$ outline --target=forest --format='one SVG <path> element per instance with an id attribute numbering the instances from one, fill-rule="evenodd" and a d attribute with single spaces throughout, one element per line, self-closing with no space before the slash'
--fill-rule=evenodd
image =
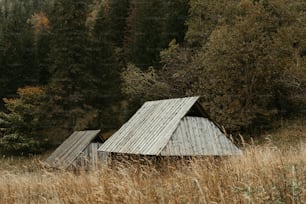
<path id="1" fill-rule="evenodd" d="M 110 132 L 121 126 L 137 109 L 145 101 L 158 99 L 191 96 L 201 96 L 201 103 L 210 116 L 232 134 L 259 134 L 263 131 L 278 127 L 284 119 L 304 117 L 306 113 L 306 0 L 178 0 L 172 1 L 152 0 L 148 1 L 138 0 L 0 0 L 0 153 L 8 155 L 21 155 L 42 153 L 59 144 L 74 130 L 100 129 L 104 132 Z"/>

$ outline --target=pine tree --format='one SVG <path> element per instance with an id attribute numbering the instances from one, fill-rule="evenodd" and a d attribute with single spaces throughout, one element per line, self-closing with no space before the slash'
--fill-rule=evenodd
<path id="1" fill-rule="evenodd" d="M 1 8 L 0 15 L 0 61 L 1 65 L 0 86 L 0 98 L 15 95 L 17 88 L 27 85 L 40 85 L 46 83 L 48 78 L 44 71 L 43 73 L 39 62 L 46 60 L 46 56 L 41 55 L 39 56 L 35 53 L 48 53 L 48 46 L 43 46 L 44 50 L 37 50 L 37 45 L 39 48 L 40 42 L 35 42 L 35 31 L 32 26 L 30 19 L 33 18 L 30 16 L 39 10 L 44 8 L 42 1 L 18 1 L 13 0 L 11 1 L 1 1 L 0 4 Z M 0 104 L 0 109 L 4 108 Z"/>
<path id="2" fill-rule="evenodd" d="M 110 34 L 112 30 L 112 25 L 111 13 L 109 13 L 109 5 L 101 5 L 101 7 L 97 15 L 90 42 L 90 56 L 88 62 L 89 69 L 92 76 L 93 89 L 91 90 L 92 96 L 90 97 L 92 106 L 96 108 L 99 114 L 98 121 L 98 127 L 104 130 L 115 128 L 117 125 L 118 113 L 111 112 L 121 99 L 120 84 L 120 71 L 121 67 L 115 52 L 115 47 L 120 43 L 120 39 L 113 39 Z"/>
<path id="3" fill-rule="evenodd" d="M 39 153 L 45 150 L 48 140 L 45 133 L 48 128 L 48 126 L 45 119 L 46 115 L 42 114 L 44 107 L 47 98 L 43 89 L 39 87 L 26 87 L 24 88 L 19 88 L 17 92 L 18 97 L 10 99 L 4 99 L 6 110 L 6 112 L 0 112 L 0 152 L 4 154 L 12 154 L 19 155 L 29 153 Z"/>
<path id="4" fill-rule="evenodd" d="M 14 1 L 12 2 L 4 2 L 2 9 L 1 21 L 0 50 L 1 73 L 0 80 L 0 97 L 2 98 L 7 95 L 14 94 L 17 88 L 26 84 L 32 84 L 36 82 L 35 80 L 37 75 L 32 59 L 34 58 L 33 39 L 33 33 L 31 29 L 31 26 L 27 24 L 27 14 L 25 11 L 25 5 L 21 2 Z"/>
<path id="5" fill-rule="evenodd" d="M 113 43 L 115 47 L 121 47 L 123 46 L 124 36 L 124 32 L 126 24 L 126 20 L 128 15 L 129 1 L 131 0 L 108 0 L 108 10 L 109 8 L 108 15 L 110 20 L 109 21 L 109 27 L 110 39 L 112 43 Z"/>
<path id="6" fill-rule="evenodd" d="M 187 28 L 185 25 L 185 21 L 188 15 L 188 3 L 186 0 L 172 1 L 164 1 L 156 0 L 150 1 L 130 0 L 129 13 L 127 20 L 126 35 L 125 34 L 124 48 L 126 61 L 134 64 L 142 69 L 146 69 L 150 66 L 160 67 L 160 51 L 167 47 L 171 40 L 175 39 L 179 43 L 183 41 Z"/>
<path id="7" fill-rule="evenodd" d="M 185 34 L 187 30 L 187 27 L 185 23 L 187 19 L 189 6 L 187 0 L 178 0 L 174 1 L 164 1 L 161 9 L 161 13 L 163 17 L 163 21 L 161 37 L 160 45 L 162 48 L 166 48 L 171 41 L 174 40 L 178 43 L 183 43 L 184 41 Z"/>
<path id="8" fill-rule="evenodd" d="M 161 50 L 160 44 L 162 29 L 163 20 L 160 8 L 162 8 L 162 1 L 158 0 L 149 1 L 133 0 L 130 3 L 130 7 L 129 16 L 127 20 L 127 32 L 125 40 L 125 50 L 127 61 L 133 63 L 139 67 L 144 69 L 150 66 L 155 66 L 159 64 L 159 53 Z"/>
<path id="9" fill-rule="evenodd" d="M 88 2 L 81 0 L 55 0 L 54 3 L 51 20 L 52 32 L 50 59 L 51 64 L 50 68 L 51 80 L 49 85 L 48 94 L 50 97 L 50 104 L 54 110 L 53 115 L 53 122 L 57 123 L 56 125 L 64 130 L 67 134 L 75 129 L 82 128 L 79 124 L 80 121 L 90 109 L 88 98 L 88 95 L 91 95 L 92 85 L 92 73 L 87 69 L 88 51 L 87 53 L 88 41 L 88 36 L 85 24 L 88 10 L 87 9 Z"/>

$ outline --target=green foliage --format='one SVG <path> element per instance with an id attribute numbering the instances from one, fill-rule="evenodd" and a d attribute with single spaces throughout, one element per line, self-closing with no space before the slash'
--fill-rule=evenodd
<path id="1" fill-rule="evenodd" d="M 185 38 L 188 45 L 197 48 L 201 47 L 202 45 L 206 43 L 213 30 L 219 25 L 226 24 L 231 24 L 235 18 L 236 14 L 240 13 L 239 9 L 237 9 L 237 5 L 239 2 L 239 0 L 220 0 L 217 2 L 213 0 L 208 0 L 204 1 L 200 0 L 190 0 L 189 3 L 190 6 L 189 11 L 189 17 L 186 22 L 188 29 L 186 33 L 186 37 Z"/>
<path id="2" fill-rule="evenodd" d="M 121 20 L 117 23 L 122 23 L 121 14 L 114 11 L 125 9 L 116 1 L 106 1 L 105 4 L 102 4 L 96 17 L 95 24 L 92 31 L 92 35 L 89 41 L 90 48 L 89 50 L 88 67 L 87 71 L 91 74 L 92 88 L 87 90 L 87 93 L 91 93 L 93 95 L 89 95 L 90 103 L 97 111 L 98 114 L 96 123 L 98 123 L 97 127 L 106 130 L 117 128 L 118 124 L 118 115 L 119 103 L 122 98 L 120 90 L 120 83 L 121 85 L 120 77 L 121 67 L 123 66 L 119 60 L 119 55 L 116 51 L 119 49 L 115 46 L 122 44 L 122 37 L 123 32 L 122 29 L 113 33 L 113 29 L 117 26 L 113 24 L 116 19 Z"/>
<path id="3" fill-rule="evenodd" d="M 168 98 L 170 93 L 170 87 L 167 83 L 163 82 L 160 76 L 159 71 L 154 70 L 152 66 L 145 71 L 132 64 L 128 64 L 126 68 L 122 71 L 121 75 L 122 81 L 122 91 L 125 95 L 128 100 L 128 104 L 124 113 L 125 120 L 132 116 L 135 112 L 139 108 L 141 104 L 148 100 L 155 100 L 164 98 Z"/>
<path id="4" fill-rule="evenodd" d="M 187 21 L 188 13 L 188 7 L 189 9 L 188 1 L 184 0 L 178 0 L 174 1 L 163 1 L 163 5 L 161 9 L 160 7 L 161 12 L 160 12 L 162 16 L 161 19 L 163 21 L 162 25 L 162 29 L 161 38 L 159 43 L 162 49 L 166 48 L 169 43 L 171 40 L 175 40 L 176 42 L 181 43 L 184 41 L 185 34 L 187 30 L 187 26 L 185 23 L 186 19 Z M 156 31 L 155 34 L 157 34 Z"/>
<path id="5" fill-rule="evenodd" d="M 168 84 L 170 88 L 167 94 L 172 97 L 180 97 L 185 96 L 188 92 L 192 83 L 196 80 L 196 74 L 189 72 L 192 70 L 188 69 L 195 54 L 195 50 L 185 47 L 180 47 L 178 43 L 174 40 L 169 43 L 168 49 L 161 51 L 160 55 L 163 66 L 159 74 L 161 79 L 163 83 Z"/>
<path id="6" fill-rule="evenodd" d="M 157 64 L 159 60 L 158 55 L 160 47 L 158 44 L 160 40 L 160 36 L 162 25 L 161 14 L 159 9 L 162 5 L 162 1 L 158 0 L 146 1 L 136 0 L 132 0 L 130 4 L 130 11 L 129 16 L 127 20 L 127 35 L 125 43 L 125 49 L 127 60 L 128 61 L 133 63 L 140 67 L 144 67 Z"/>
<path id="7" fill-rule="evenodd" d="M 142 69 L 146 69 L 149 66 L 154 66 L 158 68 L 160 59 L 159 52 L 167 46 L 170 41 L 174 38 L 180 42 L 184 37 L 186 29 L 184 23 L 187 13 L 188 6 L 187 1 L 180 0 L 171 2 L 158 0 L 147 1 L 137 0 L 130 0 L 129 15 L 127 19 L 127 25 L 124 46 L 125 57 L 127 62 L 134 64 Z"/>
<path id="8" fill-rule="evenodd" d="M 169 92 L 168 89 L 168 84 L 161 82 L 160 78 L 156 72 L 153 68 L 149 68 L 147 71 L 143 71 L 139 68 L 132 64 L 129 64 L 126 69 L 122 72 L 121 76 L 123 80 L 122 91 L 132 99 L 135 100 L 135 99 L 143 102 L 150 99 L 155 99 L 162 98 L 167 96 Z"/>
<path id="9" fill-rule="evenodd" d="M 19 98 L 8 99 L 4 99 L 5 105 L 7 112 L 0 112 L 0 151 L 5 154 L 9 154 L 18 155 L 30 153 L 37 153 L 42 151 L 46 149 L 47 139 L 44 133 L 48 127 L 45 119 L 46 117 L 46 113 L 43 109 L 43 104 L 46 103 L 46 96 L 44 90 L 38 87 L 27 87 L 18 89 L 17 93 Z"/>
<path id="10" fill-rule="evenodd" d="M 91 112 L 92 108 L 89 103 L 88 97 L 92 96 L 92 91 L 87 91 L 93 89 L 92 83 L 92 71 L 87 69 L 88 54 L 87 50 L 88 40 L 87 30 L 85 25 L 88 10 L 87 3 L 83 1 L 76 1 L 56 0 L 53 5 L 51 23 L 52 29 L 52 33 L 50 57 L 51 64 L 50 68 L 51 78 L 47 91 L 50 102 L 47 104 L 50 106 L 52 118 L 55 124 L 54 128 L 63 129 L 62 135 L 68 135 L 72 130 L 84 128 L 84 125 L 78 126 L 79 122 L 86 114 L 86 112 Z"/>
<path id="11" fill-rule="evenodd" d="M 41 41 L 35 41 L 35 32 L 29 20 L 31 19 L 31 15 L 39 10 L 44 3 L 41 1 L 19 1 L 14 0 L 10 1 L 1 1 L 0 4 L 1 9 L 0 12 L 0 62 L 1 66 L 0 85 L 0 98 L 10 95 L 14 95 L 17 88 L 27 85 L 40 85 L 45 83 L 48 79 L 45 62 L 46 57 L 43 53 L 48 53 L 48 46 L 42 46 Z M 2 102 L 0 102 L 0 109 L 2 109 Z"/>
<path id="12" fill-rule="evenodd" d="M 305 82 L 305 76 L 297 76 L 306 68 L 300 65 L 298 68 L 292 68 L 297 65 L 293 62 L 302 56 L 294 56 L 296 52 L 294 46 L 293 42 L 287 43 L 278 37 L 279 34 L 293 27 L 298 28 L 295 40 L 299 41 L 303 40 L 302 35 L 304 31 L 300 29 L 298 18 L 289 12 L 288 5 L 281 1 L 272 1 L 267 4 L 254 4 L 249 1 L 244 1 L 239 6 L 243 13 L 243 15 L 237 17 L 233 25 L 225 25 L 217 27 L 212 33 L 207 43 L 198 54 L 194 61 L 197 68 L 196 73 L 198 77 L 191 91 L 193 93 L 203 95 L 203 103 L 208 112 L 222 124 L 230 130 L 240 130 L 254 125 L 258 128 L 269 125 L 276 115 L 281 115 L 292 109 L 290 104 L 295 103 L 286 95 L 289 93 L 296 95 L 302 86 L 302 77 Z M 297 87 L 288 87 L 292 81 L 292 76 L 298 77 L 301 86 Z M 285 55 L 280 53 L 281 50 L 286 50 Z M 287 106 L 280 106 L 280 103 L 285 103 Z"/>
<path id="13" fill-rule="evenodd" d="M 269 126 L 273 120 L 279 116 L 285 117 L 305 111 L 306 68 L 305 7 L 304 0 L 228 0 L 213 1 L 187 0 L 168 1 L 154 0 L 150 1 L 130 0 L 81 1 L 63 0 L 44 1 L 36 0 L 2 0 L 0 4 L 0 62 L 1 66 L 0 85 L 0 98 L 16 96 L 16 88 L 27 86 L 47 86 L 43 107 L 39 104 L 29 107 L 35 100 L 25 101 L 25 95 L 19 96 L 23 100 L 22 105 L 1 114 L 1 122 L 7 130 L 2 130 L 2 142 L 8 145 L 18 140 L 21 145 L 35 146 L 36 139 L 32 140 L 27 135 L 33 135 L 30 129 L 19 130 L 20 122 L 29 123 L 30 119 L 19 118 L 27 109 L 17 112 L 21 107 L 27 107 L 36 117 L 48 120 L 49 130 L 44 129 L 43 138 L 47 138 L 54 144 L 58 144 L 73 130 L 90 128 L 113 129 L 119 127 L 123 115 L 127 112 L 131 113 L 143 101 L 155 99 L 193 95 L 202 95 L 202 103 L 215 119 L 230 130 L 246 130 L 251 127 L 258 129 L 262 126 Z M 6 108 L 12 105 L 13 101 L 6 101 Z M 4 111 L 4 103 L 0 102 L 0 109 Z M 30 123 L 29 127 L 38 125 Z M 45 117 L 46 112 L 50 113 Z"/>
<path id="14" fill-rule="evenodd" d="M 89 2 L 79 1 L 71 1 L 57 0 L 54 5 L 53 14 L 56 18 L 51 19 L 53 36 L 51 44 L 50 60 L 52 64 L 50 71 L 52 76 L 49 85 L 48 94 L 50 97 L 49 107 L 53 109 L 52 115 L 52 119 L 54 127 L 60 133 L 53 133 L 56 135 L 67 135 L 74 130 L 78 130 L 88 128 L 100 128 L 104 130 L 111 129 L 118 126 L 116 124 L 117 113 L 114 113 L 114 108 L 120 100 L 120 66 L 115 51 L 115 46 L 121 43 L 111 35 L 113 17 L 115 8 L 112 1 L 108 1 L 90 6 Z"/>
<path id="15" fill-rule="evenodd" d="M 126 24 L 126 20 L 128 16 L 129 0 L 107 0 L 106 2 L 107 6 L 107 10 L 109 19 L 108 25 L 109 27 L 106 32 L 104 29 L 104 33 L 108 32 L 109 34 L 110 41 L 117 47 L 122 48 L 124 39 L 124 29 Z"/>
<path id="16" fill-rule="evenodd" d="M 188 31 L 186 36 L 187 46 L 183 47 L 171 42 L 168 49 L 161 52 L 162 69 L 154 75 L 154 79 L 148 88 L 147 83 L 140 83 L 140 81 L 150 81 L 147 72 L 137 72 L 133 75 L 131 70 L 129 80 L 124 79 L 126 85 L 132 88 L 124 88 L 124 92 L 137 98 L 143 95 L 149 99 L 161 97 L 165 95 L 171 96 L 202 95 L 202 103 L 211 116 L 228 129 L 234 131 L 247 131 L 264 128 L 269 128 L 272 123 L 279 116 L 287 116 L 290 112 L 294 113 L 303 111 L 306 103 L 304 94 L 306 77 L 305 73 L 305 28 L 302 24 L 305 20 L 305 13 L 302 8 L 302 2 L 292 2 L 284 0 L 267 1 L 255 3 L 244 0 L 239 3 L 235 1 L 228 2 L 190 1 L 190 17 L 188 21 Z M 160 83 L 167 87 L 166 91 L 157 88 Z M 154 90 L 154 95 L 144 94 L 146 90 Z M 127 83 L 132 79 L 136 81 L 137 86 Z"/>

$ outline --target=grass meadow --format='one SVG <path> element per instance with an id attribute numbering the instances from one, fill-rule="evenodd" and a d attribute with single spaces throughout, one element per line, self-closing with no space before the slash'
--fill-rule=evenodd
<path id="1" fill-rule="evenodd" d="M 74 172 L 64 171 L 53 171 L 43 168 L 40 161 L 42 157 L 35 157 L 26 159 L 16 158 L 2 158 L 0 168 L 0 204 L 25 203 L 128 203 L 134 204 L 151 203 L 179 204 L 194 203 L 214 204 L 219 203 L 227 204 L 232 203 L 291 203 L 301 204 L 306 202 L 306 155 L 305 128 L 294 127 L 296 128 L 275 132 L 274 135 L 266 135 L 264 140 L 261 144 L 243 145 L 243 156 L 230 157 L 216 160 L 209 158 L 196 158 L 188 161 L 184 160 L 163 162 L 157 166 L 149 162 L 127 161 L 118 162 L 106 167 L 101 167 L 95 170 Z"/>

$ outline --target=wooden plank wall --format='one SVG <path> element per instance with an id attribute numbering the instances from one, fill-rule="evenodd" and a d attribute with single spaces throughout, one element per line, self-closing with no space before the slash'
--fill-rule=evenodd
<path id="1" fill-rule="evenodd" d="M 214 123 L 206 118 L 196 117 L 188 117 L 183 118 L 178 127 L 170 139 L 168 143 L 161 153 L 162 156 L 198 156 L 202 155 L 213 156 L 238 155 L 242 154 L 241 150 L 236 147 L 220 130 Z"/>
<path id="2" fill-rule="evenodd" d="M 96 169 L 98 166 L 99 162 L 98 153 L 98 148 L 103 144 L 101 143 L 90 143 L 86 148 L 78 157 L 73 164 L 73 165 L 75 168 L 88 169 Z"/>
<path id="3" fill-rule="evenodd" d="M 76 131 L 59 146 L 45 161 L 48 166 L 55 168 L 65 169 L 71 166 L 83 151 L 85 149 L 86 149 L 91 142 L 97 135 L 100 131 L 101 130 L 87 130 L 85 131 Z"/>

